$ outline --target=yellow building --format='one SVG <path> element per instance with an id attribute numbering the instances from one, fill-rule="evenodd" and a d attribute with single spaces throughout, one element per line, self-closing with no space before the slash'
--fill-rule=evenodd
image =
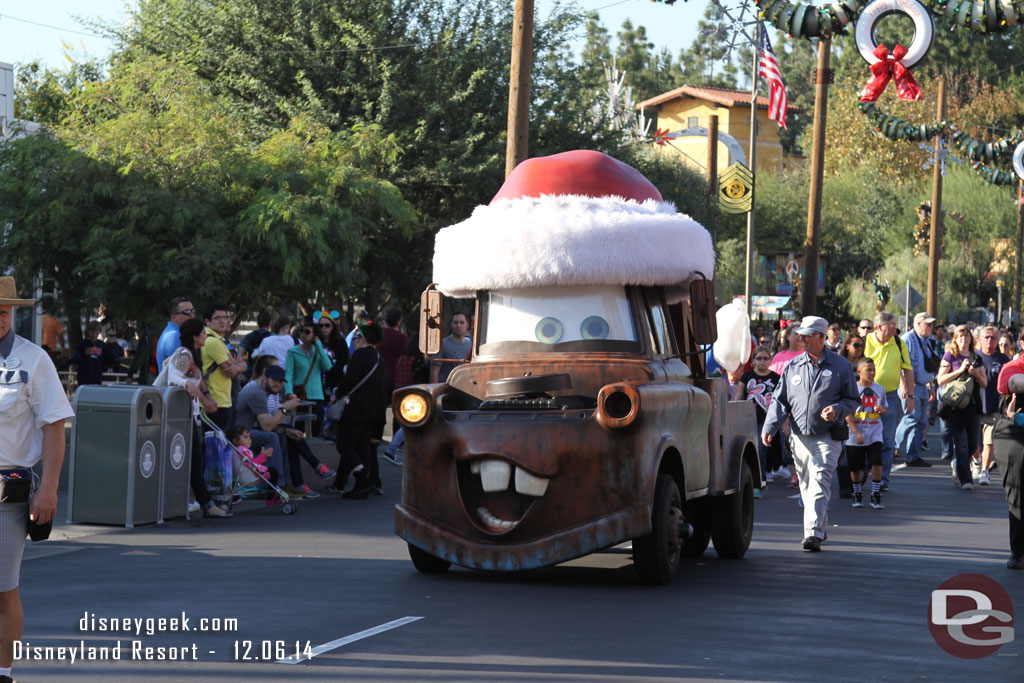
<path id="1" fill-rule="evenodd" d="M 665 153 L 679 154 L 687 164 L 704 172 L 707 159 L 707 130 L 710 116 L 717 115 L 719 136 L 718 169 L 719 174 L 734 161 L 740 161 L 749 167 L 749 152 L 750 92 L 719 88 L 686 85 L 638 103 L 637 108 L 650 118 L 656 117 L 654 128 L 669 134 L 657 148 Z M 775 168 L 792 160 L 803 160 L 802 156 L 784 154 L 778 135 L 779 125 L 768 118 L 769 98 L 760 96 L 756 99 L 758 128 L 757 147 L 757 169 Z M 798 107 L 788 106 L 789 113 L 801 111 Z"/>

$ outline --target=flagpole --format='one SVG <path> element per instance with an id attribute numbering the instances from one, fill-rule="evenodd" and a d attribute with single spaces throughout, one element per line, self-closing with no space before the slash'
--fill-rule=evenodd
<path id="1" fill-rule="evenodd" d="M 757 131 L 756 102 L 758 83 L 758 68 L 760 57 L 760 32 L 764 29 L 759 21 L 755 29 L 756 40 L 751 75 L 752 80 L 749 146 L 749 161 L 751 174 L 754 178 L 751 189 L 751 207 L 747 214 L 746 266 L 745 273 L 745 300 L 746 312 L 749 320 L 752 310 L 752 294 L 753 262 L 756 198 L 756 135 Z"/>

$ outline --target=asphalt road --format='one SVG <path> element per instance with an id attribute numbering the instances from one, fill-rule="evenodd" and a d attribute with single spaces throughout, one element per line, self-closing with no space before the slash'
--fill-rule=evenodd
<path id="1" fill-rule="evenodd" d="M 743 560 L 718 560 L 711 548 L 701 560 L 684 561 L 674 585 L 653 588 L 637 582 L 628 549 L 622 547 L 549 569 L 505 576 L 455 569 L 443 576 L 418 575 L 391 526 L 400 470 L 384 465 L 386 494 L 360 502 L 327 497 L 303 503 L 294 517 L 255 503 L 245 503 L 233 519 L 181 521 L 129 530 L 77 525 L 57 528 L 54 539 L 28 548 L 22 574 L 22 596 L 26 607 L 25 640 L 30 647 L 121 647 L 119 661 L 55 661 L 57 651 L 28 650 L 47 658 L 15 662 L 18 681 L 319 680 L 340 681 L 563 681 L 764 680 L 775 681 L 906 681 L 1023 680 L 1022 637 L 984 659 L 959 659 L 940 649 L 930 634 L 926 614 L 932 590 L 955 574 L 980 573 L 998 580 L 1016 605 L 1024 605 L 1024 573 L 1006 569 L 1006 510 L 998 475 L 992 485 L 965 492 L 952 487 L 947 466 L 896 472 L 884 510 L 850 509 L 849 501 L 833 498 L 828 541 L 820 554 L 801 551 L 800 509 L 785 486 L 772 486 L 756 507 L 754 542 Z M 80 623 L 88 617 L 141 619 L 125 631 L 100 630 L 98 622 Z M 236 630 L 199 631 L 201 618 L 237 619 Z M 192 631 L 159 630 L 157 619 L 183 616 Z M 292 664 L 275 662 L 296 652 L 314 657 Z M 186 661 L 140 659 L 161 656 L 185 656 Z"/>

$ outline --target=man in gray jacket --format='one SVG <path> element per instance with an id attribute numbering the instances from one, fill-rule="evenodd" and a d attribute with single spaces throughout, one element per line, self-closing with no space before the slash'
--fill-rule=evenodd
<path id="1" fill-rule="evenodd" d="M 795 332 L 803 337 L 804 353 L 792 359 L 785 368 L 768 410 L 761 437 L 766 446 L 770 444 L 784 421 L 789 417 L 792 434 L 790 444 L 794 459 L 804 511 L 804 532 L 803 549 L 819 552 L 827 524 L 827 509 L 831 493 L 831 481 L 841 450 L 842 441 L 847 438 L 845 419 L 861 404 L 853 372 L 848 361 L 825 348 L 825 339 L 829 324 L 825 319 L 815 316 L 805 316 Z"/>

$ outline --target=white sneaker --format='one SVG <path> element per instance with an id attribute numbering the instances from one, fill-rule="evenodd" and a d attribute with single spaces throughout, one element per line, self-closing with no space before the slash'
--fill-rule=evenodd
<path id="1" fill-rule="evenodd" d="M 971 469 L 972 479 L 976 482 L 980 479 L 981 470 L 980 463 L 976 460 L 972 459 L 971 465 Z"/>
<path id="2" fill-rule="evenodd" d="M 189 514 L 199 512 L 201 508 L 200 503 L 193 501 L 188 505 L 188 510 Z"/>
<path id="3" fill-rule="evenodd" d="M 980 474 L 977 482 L 981 485 L 990 485 L 990 478 L 988 470 L 983 470 Z"/>
<path id="4" fill-rule="evenodd" d="M 963 490 L 973 490 L 973 484 L 969 482 L 965 483 L 963 483 L 960 488 Z"/>

